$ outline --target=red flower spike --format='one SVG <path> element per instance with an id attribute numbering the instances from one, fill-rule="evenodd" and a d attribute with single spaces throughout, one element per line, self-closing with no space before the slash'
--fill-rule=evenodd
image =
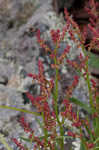
<path id="1" fill-rule="evenodd" d="M 37 150 L 37 146 L 38 148 L 37 144 L 35 144 L 33 150 Z"/>
<path id="2" fill-rule="evenodd" d="M 59 30 L 54 31 L 56 30 L 51 30 L 50 32 L 52 39 L 54 43 L 58 42 L 60 39 L 60 30 L 58 29 Z"/>
<path id="3" fill-rule="evenodd" d="M 78 82 L 79 77 L 76 75 L 75 77 L 74 75 L 74 80 Z"/>
<path id="4" fill-rule="evenodd" d="M 37 79 L 37 75 L 35 74 L 30 73 L 26 76 L 28 76 L 34 79 Z"/>
<path id="5" fill-rule="evenodd" d="M 37 146 L 39 146 L 43 147 L 44 145 L 43 144 L 38 137 L 34 136 L 33 140 L 37 143 Z"/>
<path id="6" fill-rule="evenodd" d="M 66 112 L 61 112 L 61 116 L 65 117 L 66 116 Z"/>
<path id="7" fill-rule="evenodd" d="M 89 20 L 92 26 L 96 26 L 96 24 L 92 18 L 89 18 Z"/>
<path id="8" fill-rule="evenodd" d="M 66 8 L 64 8 L 64 12 L 66 19 L 69 17 L 69 14 Z"/>
<path id="9" fill-rule="evenodd" d="M 63 104 L 68 105 L 66 104 L 70 104 L 69 100 L 65 99 L 63 100 Z"/>
<path id="10" fill-rule="evenodd" d="M 76 127 L 78 128 L 81 127 L 81 122 L 79 121 L 75 122 L 71 125 Z"/>
<path id="11" fill-rule="evenodd" d="M 95 87 L 96 87 L 96 83 L 94 79 L 89 80 L 92 82 L 92 86 Z"/>
<path id="12" fill-rule="evenodd" d="M 89 149 L 90 149 L 94 147 L 94 144 L 92 143 L 87 143 L 88 150 Z"/>
<path id="13" fill-rule="evenodd" d="M 34 131 L 32 131 L 29 136 L 29 139 L 33 140 L 34 136 Z"/>
<path id="14" fill-rule="evenodd" d="M 78 76 L 74 76 L 74 80 L 72 84 L 73 86 L 73 87 L 77 85 L 79 80 L 78 81 L 79 77 Z"/>
<path id="15" fill-rule="evenodd" d="M 54 111 L 51 113 L 52 117 L 54 117 L 54 119 L 56 119 L 56 115 Z"/>
<path id="16" fill-rule="evenodd" d="M 99 116 L 97 112 L 96 112 L 91 116 L 94 118 L 98 118 L 98 116 Z"/>
<path id="17" fill-rule="evenodd" d="M 76 136 L 76 134 L 70 131 L 69 132 L 68 130 L 67 135 L 72 137 L 75 138 Z"/>
<path id="18" fill-rule="evenodd" d="M 42 101 L 42 100 L 46 98 L 42 96 L 39 96 L 35 98 L 35 101 L 38 102 Z"/>
<path id="19" fill-rule="evenodd" d="M 93 32 L 94 36 L 97 36 L 97 33 L 96 29 L 89 24 L 88 25 L 89 29 Z"/>
<path id="20" fill-rule="evenodd" d="M 69 53 L 71 46 L 68 45 L 64 50 L 65 53 Z"/>
<path id="21" fill-rule="evenodd" d="M 72 117 L 74 121 L 77 120 L 77 116 L 75 112 L 73 112 L 72 115 Z"/>
<path id="22" fill-rule="evenodd" d="M 51 68 L 54 69 L 59 69 L 59 65 L 55 64 L 51 64 Z"/>
<path id="23" fill-rule="evenodd" d="M 44 71 L 44 69 L 42 61 L 39 59 L 38 62 L 39 74 L 43 73 Z"/>
<path id="24" fill-rule="evenodd" d="M 83 56 L 82 53 L 80 53 L 79 58 L 81 60 L 83 60 Z"/>
<path id="25" fill-rule="evenodd" d="M 60 29 L 57 29 L 57 33 L 60 33 Z"/>
<path id="26" fill-rule="evenodd" d="M 73 67 L 74 65 L 73 61 L 72 61 L 68 59 L 67 58 L 66 62 Z"/>
<path id="27" fill-rule="evenodd" d="M 56 58 L 57 54 L 56 56 L 54 53 L 52 53 L 49 55 L 52 59 Z"/>
<path id="28" fill-rule="evenodd" d="M 37 32 L 37 36 L 38 42 L 41 38 L 40 37 L 40 29 L 38 29 Z"/>
<path id="29" fill-rule="evenodd" d="M 25 132 L 27 132 L 27 133 L 32 131 L 32 130 L 29 126 L 29 125 L 25 120 L 24 116 L 23 116 L 19 119 L 19 123 L 20 122 L 22 127 L 23 127 Z"/>
<path id="30" fill-rule="evenodd" d="M 12 138 L 12 141 L 16 144 L 19 149 L 20 147 L 20 150 L 26 150 L 26 149 L 16 138 Z"/>
<path id="31" fill-rule="evenodd" d="M 82 36 L 83 36 L 84 44 L 87 37 L 87 28 L 88 27 L 84 26 Z"/>

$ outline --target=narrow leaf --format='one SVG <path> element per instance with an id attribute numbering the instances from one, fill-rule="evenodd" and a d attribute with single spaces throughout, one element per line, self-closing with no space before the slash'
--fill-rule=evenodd
<path id="1" fill-rule="evenodd" d="M 40 114 L 36 112 L 34 112 L 24 109 L 22 109 L 14 107 L 2 105 L 0 105 L 0 108 L 4 109 L 8 109 L 17 111 L 31 114 L 38 116 L 40 116 Z"/>
<path id="2" fill-rule="evenodd" d="M 71 102 L 79 106 L 85 110 L 90 114 L 92 113 L 90 107 L 86 104 L 82 102 L 76 98 L 73 97 L 69 99 Z"/>
<path id="3" fill-rule="evenodd" d="M 6 142 L 6 141 L 2 134 L 0 132 L 0 142 L 4 145 L 7 150 L 12 150 L 11 146 L 10 148 L 9 146 Z"/>
<path id="4" fill-rule="evenodd" d="M 83 145 L 83 141 L 82 143 L 81 141 L 80 150 L 86 150 L 86 148 L 84 144 Z"/>

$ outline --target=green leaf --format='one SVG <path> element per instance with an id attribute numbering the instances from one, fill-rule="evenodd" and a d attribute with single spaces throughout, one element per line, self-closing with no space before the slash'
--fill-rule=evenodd
<path id="1" fill-rule="evenodd" d="M 8 109 L 17 111 L 27 113 L 32 114 L 36 116 L 40 116 L 40 114 L 36 112 L 34 112 L 24 109 L 14 107 L 2 105 L 0 105 L 0 108 L 4 109 Z"/>
<path id="2" fill-rule="evenodd" d="M 99 136 L 94 142 L 95 145 L 98 141 L 99 143 Z"/>
<path id="3" fill-rule="evenodd" d="M 35 118 L 41 129 L 44 130 L 43 123 L 41 123 L 39 119 L 37 117 Z"/>
<path id="4" fill-rule="evenodd" d="M 80 101 L 79 99 L 73 97 L 69 99 L 71 102 L 79 106 L 85 110 L 90 114 L 92 114 L 91 109 L 88 105 Z"/>
<path id="5" fill-rule="evenodd" d="M 97 96 L 96 99 L 96 105 L 99 106 L 99 96 Z M 99 115 L 99 108 L 97 111 Z"/>
<path id="6" fill-rule="evenodd" d="M 21 137 L 20 136 L 21 139 L 27 142 L 30 142 L 31 144 L 31 140 L 27 138 Z"/>
<path id="7" fill-rule="evenodd" d="M 86 150 L 86 148 L 84 144 L 83 145 L 83 141 L 82 143 L 81 141 L 80 150 Z"/>

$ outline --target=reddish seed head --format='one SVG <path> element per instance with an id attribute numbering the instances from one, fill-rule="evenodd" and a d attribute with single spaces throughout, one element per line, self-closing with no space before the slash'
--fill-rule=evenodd
<path id="1" fill-rule="evenodd" d="M 54 43 L 57 43 L 60 39 L 60 30 L 58 29 L 59 30 L 54 31 L 56 30 L 52 30 L 50 31 L 51 37 Z"/>
<path id="2" fill-rule="evenodd" d="M 79 121 L 75 122 L 71 125 L 76 127 L 78 128 L 81 127 L 81 122 Z"/>
<path id="3" fill-rule="evenodd" d="M 95 87 L 96 87 L 96 83 L 94 79 L 89 80 L 92 82 L 92 86 Z"/>
<path id="4" fill-rule="evenodd" d="M 41 38 L 40 37 L 40 29 L 38 29 L 37 32 L 37 36 L 38 42 Z"/>
<path id="5" fill-rule="evenodd" d="M 83 57 L 82 53 L 80 53 L 79 58 L 81 61 L 83 58 Z"/>
<path id="6" fill-rule="evenodd" d="M 68 45 L 64 50 L 65 53 L 69 53 L 71 46 Z"/>
<path id="7" fill-rule="evenodd" d="M 78 76 L 74 76 L 74 80 L 72 84 L 74 88 L 77 84 L 78 84 L 79 78 Z"/>
<path id="8" fill-rule="evenodd" d="M 56 115 L 54 111 L 53 110 L 52 115 L 56 120 Z"/>
<path id="9" fill-rule="evenodd" d="M 26 149 L 16 138 L 12 138 L 12 141 L 16 144 L 19 149 L 20 147 L 20 150 L 26 150 Z"/>
<path id="10" fill-rule="evenodd" d="M 63 104 L 70 104 L 69 100 L 68 99 L 64 99 L 63 102 Z"/>
<path id="11" fill-rule="evenodd" d="M 90 149 L 94 147 L 94 144 L 92 143 L 87 143 L 87 147 Z"/>
<path id="12" fill-rule="evenodd" d="M 78 82 L 79 77 L 76 75 L 75 77 L 74 75 L 74 80 Z"/>
<path id="13" fill-rule="evenodd" d="M 66 62 L 72 66 L 73 66 L 73 62 L 71 60 L 67 59 Z"/>
<path id="14" fill-rule="evenodd" d="M 21 118 L 20 116 L 19 122 L 20 122 L 22 127 L 23 127 L 25 132 L 31 132 L 32 130 L 29 126 L 29 125 L 25 120 L 24 116 L 22 116 Z"/>
<path id="15" fill-rule="evenodd" d="M 26 76 L 32 77 L 30 78 L 36 79 L 37 77 L 37 75 L 35 74 L 30 73 Z"/>
<path id="16" fill-rule="evenodd" d="M 68 131 L 67 135 L 72 137 L 75 138 L 76 136 L 76 134 L 70 131 Z"/>
<path id="17" fill-rule="evenodd" d="M 38 61 L 38 65 L 39 73 L 43 73 L 44 71 L 44 69 L 42 61 L 39 59 Z"/>
<path id="18" fill-rule="evenodd" d="M 60 33 L 60 29 L 57 29 L 57 33 Z"/>

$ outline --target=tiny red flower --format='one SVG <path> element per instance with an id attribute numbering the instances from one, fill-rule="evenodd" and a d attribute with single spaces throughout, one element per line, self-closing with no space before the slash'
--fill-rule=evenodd
<path id="1" fill-rule="evenodd" d="M 39 59 L 38 61 L 38 65 L 39 73 L 43 73 L 44 71 L 44 69 L 42 61 Z"/>
<path id="2" fill-rule="evenodd" d="M 64 103 L 65 105 L 70 103 L 68 99 L 64 99 L 63 101 L 63 105 Z"/>
<path id="3" fill-rule="evenodd" d="M 69 53 L 71 46 L 68 45 L 64 50 L 65 53 Z"/>
<path id="4" fill-rule="evenodd" d="M 94 79 L 89 80 L 92 82 L 92 86 L 95 87 L 96 87 L 96 83 Z"/>
<path id="5" fill-rule="evenodd" d="M 51 32 L 51 35 L 52 39 L 54 43 L 58 42 L 60 39 L 60 30 L 58 28 L 55 32 L 55 30 L 51 30 L 50 34 Z"/>
<path id="6" fill-rule="evenodd" d="M 21 118 L 20 116 L 19 122 L 20 122 L 22 127 L 23 127 L 25 132 L 32 132 L 32 130 L 29 125 L 25 120 L 24 116 L 22 116 Z"/>
<path id="7" fill-rule="evenodd" d="M 36 79 L 37 77 L 37 75 L 35 74 L 30 73 L 26 76 L 33 77 L 31 78 Z"/>
<path id="8" fill-rule="evenodd" d="M 82 53 L 80 53 L 79 58 L 81 60 L 83 60 L 83 56 Z"/>
<path id="9" fill-rule="evenodd" d="M 87 143 L 87 147 L 90 149 L 94 147 L 94 144 L 92 143 Z"/>
<path id="10" fill-rule="evenodd" d="M 75 122 L 71 125 L 74 126 L 78 128 L 81 126 L 81 122 L 79 121 Z"/>
<path id="11" fill-rule="evenodd" d="M 72 136 L 74 139 L 76 136 L 76 134 L 70 131 L 68 131 L 67 135 L 70 136 Z"/>
<path id="12" fill-rule="evenodd" d="M 19 149 L 20 147 L 20 150 L 26 150 L 26 149 L 16 138 L 12 138 L 12 141 L 16 144 Z"/>
<path id="13" fill-rule="evenodd" d="M 52 111 L 51 114 L 54 118 L 55 119 L 56 119 L 56 115 L 54 111 Z"/>
<path id="14" fill-rule="evenodd" d="M 37 30 L 37 34 L 38 42 L 41 38 L 40 37 L 40 29 Z"/>

